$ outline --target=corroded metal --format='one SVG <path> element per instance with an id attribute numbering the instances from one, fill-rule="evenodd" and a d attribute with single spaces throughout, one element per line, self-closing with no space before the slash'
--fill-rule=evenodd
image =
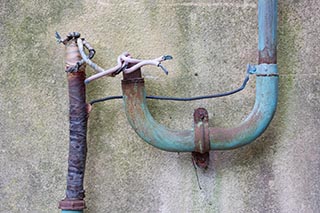
<path id="1" fill-rule="evenodd" d="M 141 72 L 139 68 L 136 72 L 125 74 L 127 73 L 123 73 L 124 78 L 122 82 L 123 98 L 125 102 L 125 108 L 127 117 L 129 122 L 138 135 L 144 139 L 145 141 L 154 146 L 163 150 L 176 152 L 180 150 L 189 152 L 194 151 L 195 147 L 194 140 L 194 132 L 191 130 L 182 131 L 172 130 L 156 122 L 153 118 L 149 111 L 146 103 L 146 99 L 144 87 L 144 82 L 141 76 Z M 192 141 L 192 144 L 189 142 Z"/>
<path id="2" fill-rule="evenodd" d="M 195 152 L 201 153 L 202 154 L 207 152 L 210 151 L 210 146 L 209 129 L 209 125 L 208 123 L 209 119 L 207 110 L 203 108 L 199 108 L 194 111 L 194 125 L 195 139 L 194 144 L 195 142 Z"/>
<path id="3" fill-rule="evenodd" d="M 122 82 L 123 97 L 126 114 L 129 122 L 138 135 L 148 143 L 162 150 L 177 152 L 191 152 L 195 151 L 195 136 L 194 129 L 184 130 L 172 130 L 160 124 L 154 120 L 148 109 L 146 101 L 146 94 L 143 79 L 142 80 L 140 70 L 129 75 L 124 73 L 124 79 Z M 278 76 L 256 76 L 256 97 L 255 104 L 252 111 L 244 121 L 235 127 L 229 128 L 223 128 L 213 127 L 209 128 L 210 146 L 210 150 L 217 150 L 234 149 L 249 144 L 262 134 L 271 121 L 276 110 L 278 94 Z M 265 65 L 268 69 L 271 68 L 273 73 L 277 74 L 277 66 L 271 65 Z"/>
<path id="4" fill-rule="evenodd" d="M 196 152 L 192 152 L 192 158 L 196 165 L 201 168 L 206 169 L 207 169 L 209 165 L 209 161 L 210 157 L 209 152 L 203 153 Z"/>
<path id="5" fill-rule="evenodd" d="M 84 197 L 83 182 L 85 166 L 87 147 L 86 141 L 87 123 L 87 105 L 85 101 L 85 88 L 84 84 L 85 76 L 85 72 L 80 72 L 72 73 L 68 74 L 69 95 L 70 103 L 69 113 L 70 117 L 70 136 L 68 168 L 67 191 L 67 198 L 74 198 L 83 199 Z"/>
<path id="6" fill-rule="evenodd" d="M 203 108 L 199 108 L 194 111 L 194 133 L 195 135 L 194 140 L 195 146 L 195 150 L 196 151 L 192 152 L 193 160 L 195 161 L 196 165 L 202 168 L 207 168 L 209 163 L 210 140 L 209 133 L 209 118 L 207 110 Z"/>
<path id="7" fill-rule="evenodd" d="M 68 210 L 83 210 L 85 207 L 85 201 L 83 200 L 70 200 L 66 199 L 59 202 L 59 209 Z"/>
<path id="8" fill-rule="evenodd" d="M 65 44 L 66 50 L 66 64 L 65 69 L 67 72 L 73 67 L 77 66 L 77 63 L 81 61 L 82 58 L 81 57 L 77 44 L 75 40 L 69 40 L 68 43 Z M 85 66 L 84 65 L 80 67 L 79 68 L 78 70 L 75 71 L 84 71 Z M 79 70 L 80 68 L 82 70 Z"/>
<path id="9" fill-rule="evenodd" d="M 263 52 L 267 48 L 267 55 L 260 54 L 259 64 L 264 63 L 263 68 L 268 70 L 266 73 L 256 73 L 256 97 L 254 106 L 251 112 L 244 121 L 235 127 L 227 128 L 221 128 L 213 127 L 209 128 L 210 146 L 210 150 L 221 150 L 237 148 L 248 144 L 252 142 L 263 133 L 270 123 L 276 110 L 278 95 L 278 72 L 277 65 L 271 63 L 276 63 L 276 54 L 277 0 L 259 0 L 259 52 Z M 154 120 L 148 109 L 146 102 L 146 95 L 144 83 L 132 81 L 131 83 L 122 83 L 124 104 L 128 120 L 131 125 L 138 135 L 148 143 L 162 150 L 180 152 L 190 152 L 195 151 L 194 135 L 195 137 L 194 129 L 184 130 L 172 130 L 161 125 Z M 124 79 L 128 82 L 128 76 L 124 75 Z"/>
<path id="10" fill-rule="evenodd" d="M 277 64 L 277 49 L 276 51 L 277 45 L 277 0 L 258 0 L 258 6 L 259 40 L 259 64 Z"/>
<path id="11" fill-rule="evenodd" d="M 78 68 L 77 72 L 67 72 L 69 96 L 69 129 L 70 133 L 69 138 L 69 147 L 68 170 L 67 181 L 66 196 L 64 200 L 60 201 L 59 206 L 60 209 L 69 210 L 80 210 L 85 208 L 84 196 L 85 197 L 83 184 L 84 178 L 86 158 L 87 148 L 86 136 L 87 132 L 87 128 L 88 108 L 86 102 L 86 94 L 84 81 L 86 77 L 84 64 Z M 76 42 L 76 37 L 70 38 L 65 42 L 66 48 L 66 70 L 76 65 L 81 59 L 81 57 Z"/>

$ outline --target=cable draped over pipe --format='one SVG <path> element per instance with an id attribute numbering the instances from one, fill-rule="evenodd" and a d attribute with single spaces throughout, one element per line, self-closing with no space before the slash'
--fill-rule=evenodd
<path id="1" fill-rule="evenodd" d="M 251 66 L 250 74 L 256 75 L 256 97 L 254 106 L 251 112 L 244 121 L 235 127 L 231 128 L 219 128 L 213 127 L 209 129 L 210 147 L 211 150 L 217 150 L 232 149 L 240 147 L 250 143 L 262 134 L 268 126 L 272 119 L 276 109 L 278 94 L 278 72 L 276 62 L 276 41 L 277 19 L 277 0 L 259 0 L 258 4 L 259 36 L 259 65 Z M 126 115 L 130 124 L 138 135 L 146 142 L 162 150 L 176 152 L 191 152 L 195 151 L 194 127 L 187 130 L 172 130 L 160 124 L 154 120 L 148 109 L 146 101 L 146 94 L 144 86 L 144 81 L 141 77 L 141 71 L 139 70 L 134 74 L 128 74 L 124 73 L 122 84 L 123 97 Z"/>

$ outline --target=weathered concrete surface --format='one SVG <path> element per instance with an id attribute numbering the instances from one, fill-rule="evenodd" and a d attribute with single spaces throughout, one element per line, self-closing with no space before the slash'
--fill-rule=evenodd
<path id="1" fill-rule="evenodd" d="M 113 1 L 109 0 L 79 1 L 56 0 L 18 1 L 1 0 L 0 5 L 0 82 L 0 132 L 1 136 L 0 151 L 0 212 L 58 212 L 56 203 L 64 197 L 68 147 L 68 120 L 66 75 L 63 70 L 64 48 L 55 43 L 54 32 L 80 31 L 98 51 L 95 61 L 107 68 L 114 65 L 118 54 L 126 50 L 141 58 L 153 58 L 165 54 L 173 54 L 174 60 L 164 64 L 171 72 L 167 77 L 157 68 L 144 68 L 148 94 L 186 96 L 214 93 L 231 89 L 241 84 L 247 63 L 257 63 L 257 1 L 250 0 L 158 1 Z M 320 212 L 320 148 L 319 144 L 320 110 L 320 73 L 319 69 L 320 43 L 320 12 L 320 1 L 279 0 L 279 53 L 280 89 L 278 111 L 271 125 L 261 138 L 251 145 L 237 150 L 212 153 L 211 165 L 207 172 L 199 172 L 199 179 L 203 190 L 199 190 L 190 154 L 166 153 L 149 146 L 139 139 L 126 121 L 121 101 L 112 101 L 96 105 L 91 114 L 89 124 L 89 145 L 86 178 L 87 212 L 309 212 Z M 149 105 L 153 115 L 160 122 L 173 128 L 189 128 L 192 124 L 193 109 L 201 106 L 208 109 L 212 126 L 232 126 L 241 121 L 251 109 L 254 99 L 254 80 L 251 80 L 248 88 L 242 93 L 226 98 L 185 103 L 150 101 Z M 98 80 L 88 86 L 88 99 L 120 94 L 120 77 Z"/>

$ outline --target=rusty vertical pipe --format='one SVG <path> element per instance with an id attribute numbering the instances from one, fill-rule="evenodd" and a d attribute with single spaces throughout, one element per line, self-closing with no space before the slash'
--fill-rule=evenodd
<path id="1" fill-rule="evenodd" d="M 83 184 L 84 180 L 87 146 L 86 138 L 87 130 L 87 122 L 88 114 L 87 110 L 85 86 L 84 81 L 86 77 L 84 64 L 75 72 L 70 72 L 67 74 L 69 95 L 69 128 L 70 132 L 69 141 L 69 147 L 68 170 L 67 181 L 66 196 L 64 200 L 60 201 L 59 206 L 60 209 L 65 210 L 82 211 L 85 207 L 84 197 L 85 197 Z M 76 41 L 77 37 L 75 37 L 66 42 L 66 71 L 70 66 L 74 66 L 81 58 Z"/>
<path id="2" fill-rule="evenodd" d="M 277 64 L 277 53 L 276 49 L 277 45 L 277 0 L 259 0 L 258 4 L 259 38 L 259 46 L 258 44 L 259 52 L 259 64 Z"/>

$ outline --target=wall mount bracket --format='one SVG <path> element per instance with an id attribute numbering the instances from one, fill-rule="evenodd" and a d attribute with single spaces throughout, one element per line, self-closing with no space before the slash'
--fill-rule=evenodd
<path id="1" fill-rule="evenodd" d="M 210 140 L 209 135 L 209 118 L 207 110 L 204 108 L 197 108 L 194 112 L 193 117 L 194 115 L 194 134 L 195 151 L 192 152 L 192 157 L 195 162 L 197 166 L 205 169 L 208 167 L 209 163 Z"/>

